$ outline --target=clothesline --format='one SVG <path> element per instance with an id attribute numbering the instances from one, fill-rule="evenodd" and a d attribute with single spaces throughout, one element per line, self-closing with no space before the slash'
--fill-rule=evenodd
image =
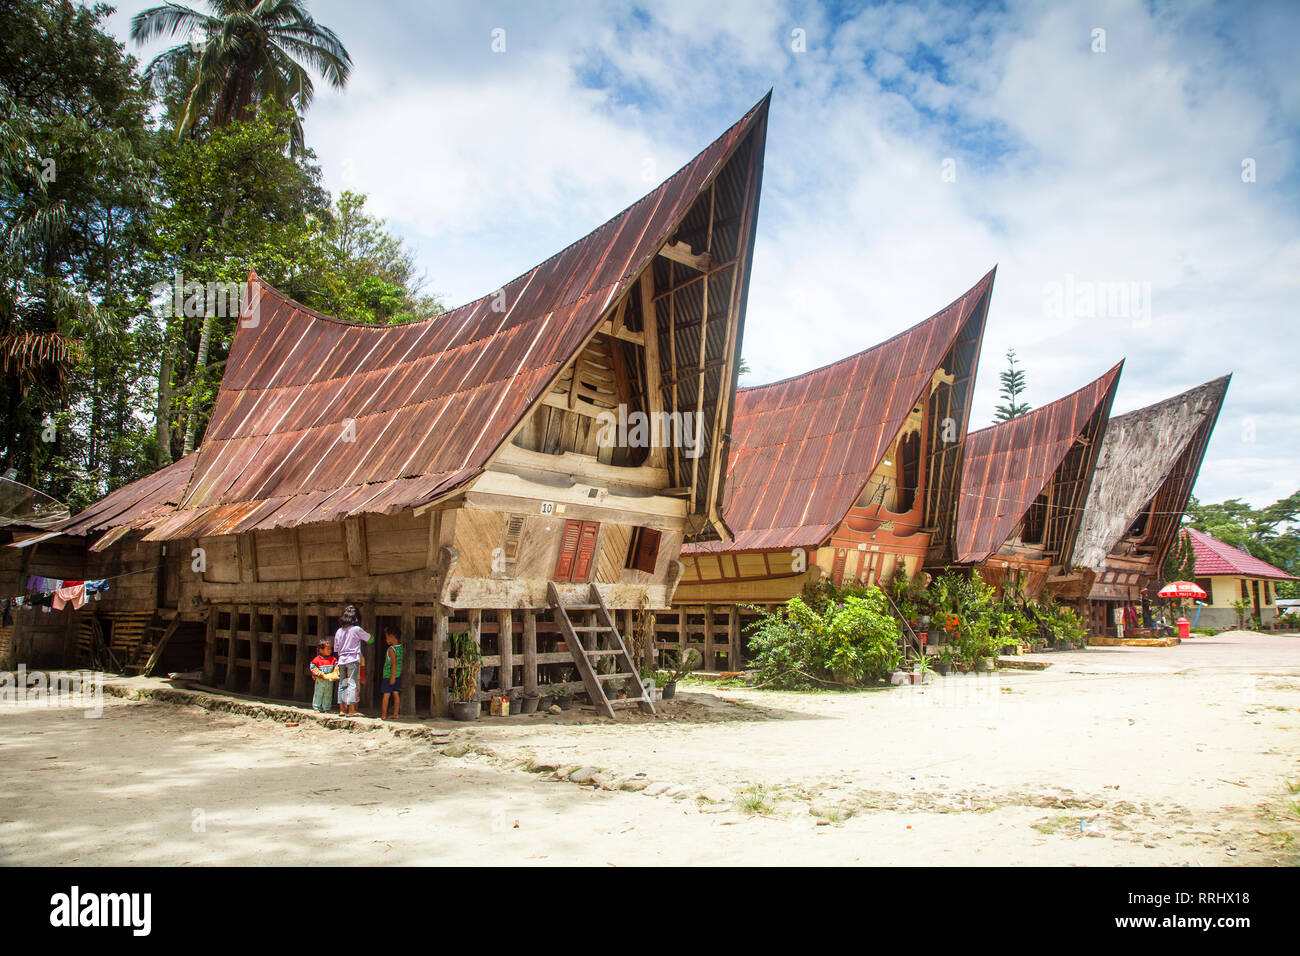
<path id="1" fill-rule="evenodd" d="M 120 574 L 88 581 L 71 581 L 59 578 L 47 578 L 43 575 L 31 575 L 26 579 L 29 586 L 24 593 L 4 598 L 2 603 L 5 618 L 13 607 L 40 607 L 47 611 L 52 604 L 54 610 L 60 611 L 70 604 L 75 611 L 86 605 L 87 594 L 92 594 L 98 602 L 100 594 L 110 590 L 108 582 L 160 569 L 160 563 L 152 567 L 143 567 L 135 571 L 124 571 Z"/>

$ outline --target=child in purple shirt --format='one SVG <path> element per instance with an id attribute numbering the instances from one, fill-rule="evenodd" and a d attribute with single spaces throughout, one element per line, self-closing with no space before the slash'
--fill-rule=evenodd
<path id="1" fill-rule="evenodd" d="M 348 605 L 340 616 L 339 627 L 334 636 L 334 650 L 338 660 L 338 669 L 340 674 L 338 703 L 340 716 L 357 716 L 358 676 L 360 665 L 362 643 L 372 641 L 372 636 L 359 626 L 359 614 L 354 606 Z"/>

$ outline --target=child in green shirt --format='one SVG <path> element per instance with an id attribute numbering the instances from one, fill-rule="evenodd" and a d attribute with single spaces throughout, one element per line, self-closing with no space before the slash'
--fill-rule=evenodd
<path id="1" fill-rule="evenodd" d="M 386 629 L 385 634 L 386 646 L 381 687 L 382 691 L 381 720 L 387 719 L 390 697 L 392 701 L 392 715 L 397 718 L 400 707 L 400 690 L 404 648 L 399 642 L 399 636 L 391 629 Z"/>

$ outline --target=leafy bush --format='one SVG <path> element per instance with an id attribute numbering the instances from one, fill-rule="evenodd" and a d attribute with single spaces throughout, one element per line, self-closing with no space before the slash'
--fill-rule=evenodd
<path id="1" fill-rule="evenodd" d="M 760 619 L 750 627 L 753 633 L 750 644 L 760 684 L 785 689 L 806 689 L 819 686 L 871 683 L 888 675 L 901 661 L 900 633 L 897 621 L 889 614 L 886 596 L 875 587 L 855 589 L 860 593 L 845 595 L 841 602 L 821 601 L 819 610 L 800 597 L 791 598 L 776 614 L 758 608 Z"/>

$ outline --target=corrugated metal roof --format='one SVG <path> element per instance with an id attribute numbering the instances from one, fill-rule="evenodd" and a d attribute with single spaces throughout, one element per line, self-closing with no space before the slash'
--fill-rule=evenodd
<path id="1" fill-rule="evenodd" d="M 180 501 L 196 460 L 196 454 L 191 454 L 151 474 L 119 488 L 59 526 L 56 531 L 63 534 L 81 535 L 113 528 L 129 529 L 146 527 L 159 517 L 170 513 Z"/>
<path id="2" fill-rule="evenodd" d="M 1005 422 L 972 432 L 967 435 L 954 551 L 959 563 L 980 563 L 999 550 L 1045 487 L 1099 408 L 1109 408 L 1123 364 L 1122 360 L 1102 376 L 1067 396 Z"/>
<path id="3" fill-rule="evenodd" d="M 728 541 L 691 544 L 683 550 L 687 554 L 820 546 L 842 522 L 968 321 L 983 322 L 996 271 L 992 270 L 969 290 L 937 314 L 879 345 L 822 368 L 778 382 L 739 390 L 733 424 L 724 519 L 735 535 Z"/>
<path id="4" fill-rule="evenodd" d="M 1113 417 L 1108 425 L 1078 533 L 1074 562 L 1098 570 L 1131 525 L 1165 483 L 1185 452 L 1195 455 L 1197 442 L 1202 456 L 1231 380 L 1230 374 L 1144 408 Z M 1169 510 L 1181 512 L 1187 505 L 1186 495 L 1168 505 Z M 1199 457 L 1190 464 L 1193 479 L 1186 484 L 1188 495 L 1201 462 Z"/>
<path id="5" fill-rule="evenodd" d="M 1225 575 L 1286 580 L 1298 580 L 1294 576 L 1259 559 L 1245 551 L 1227 544 L 1199 530 L 1187 528 L 1181 532 L 1191 539 L 1195 556 L 1195 572 L 1197 576 Z"/>
<path id="6" fill-rule="evenodd" d="M 747 136 L 764 123 L 771 94 L 657 189 L 580 240 L 492 294 L 425 322 L 399 326 L 368 326 L 341 322 L 302 306 L 249 273 L 257 304 L 256 320 L 240 317 L 208 429 L 189 466 L 184 494 L 173 514 L 150 512 L 148 540 L 224 534 L 337 520 L 363 512 L 391 512 L 426 504 L 472 480 L 595 329 L 607 309 L 623 295 Z M 141 523 L 143 516 L 128 504 L 109 523 Z M 130 485 L 114 493 L 121 501 L 142 496 Z M 68 528 L 105 527 L 78 515 Z M 112 495 L 89 510 L 103 512 Z"/>

